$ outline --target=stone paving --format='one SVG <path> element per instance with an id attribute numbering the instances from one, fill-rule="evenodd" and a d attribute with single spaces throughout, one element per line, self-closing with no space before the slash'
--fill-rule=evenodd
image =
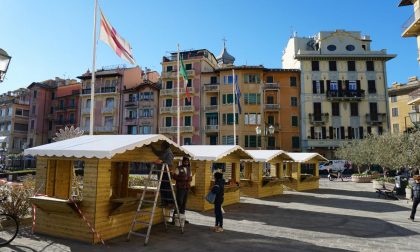
<path id="1" fill-rule="evenodd" d="M 148 246 L 143 246 L 143 239 L 136 237 L 127 243 L 124 237 L 120 237 L 107 242 L 107 246 L 99 245 L 92 245 L 80 242 L 38 235 L 30 234 L 29 229 L 21 231 L 19 236 L 9 247 L 0 247 L 0 252 L 13 251 L 122 251 L 254 251 L 260 250 L 265 251 L 419 251 L 420 229 L 420 221 L 412 222 L 408 220 L 411 203 L 404 200 L 392 201 L 377 197 L 372 188 L 372 184 L 356 184 L 352 182 L 329 181 L 321 178 L 321 189 L 308 192 L 300 192 L 286 191 L 284 195 L 261 199 L 255 199 L 243 197 L 240 204 L 224 207 L 226 212 L 224 224 L 225 232 L 221 233 L 210 232 L 210 228 L 214 223 L 213 212 L 188 212 L 187 217 L 191 223 L 186 225 L 186 230 L 183 235 L 177 230 L 164 231 L 163 225 L 154 226 Z"/>

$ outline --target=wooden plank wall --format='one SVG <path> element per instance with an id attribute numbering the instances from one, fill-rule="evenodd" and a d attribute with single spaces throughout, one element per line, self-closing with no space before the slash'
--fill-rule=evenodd
<path id="1" fill-rule="evenodd" d="M 37 165 L 36 169 L 35 184 L 35 191 L 36 191 L 40 194 L 46 194 L 47 173 L 48 160 L 46 158 L 42 157 L 38 157 L 37 160 L 36 165 Z"/>

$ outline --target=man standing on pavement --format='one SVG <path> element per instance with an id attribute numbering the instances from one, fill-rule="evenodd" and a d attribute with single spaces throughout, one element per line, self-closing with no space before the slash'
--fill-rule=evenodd
<path id="1" fill-rule="evenodd" d="M 410 217 L 408 218 L 412 221 L 414 221 L 415 216 L 417 207 L 420 202 L 420 176 L 414 176 L 415 183 L 413 186 L 413 203 Z"/>
<path id="2" fill-rule="evenodd" d="M 185 214 L 185 211 L 188 194 L 188 190 L 190 189 L 190 184 L 192 180 L 192 176 L 191 171 L 189 158 L 187 157 L 183 157 L 182 162 L 182 164 L 175 169 L 173 176 L 176 182 L 176 198 L 180 214 Z M 185 221 L 186 224 L 189 221 Z"/>

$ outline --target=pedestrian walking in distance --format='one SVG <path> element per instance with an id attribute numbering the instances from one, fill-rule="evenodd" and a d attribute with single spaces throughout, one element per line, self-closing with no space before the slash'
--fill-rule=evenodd
<path id="1" fill-rule="evenodd" d="M 410 217 L 408 218 L 412 221 L 414 221 L 417 208 L 420 202 L 420 176 L 414 176 L 415 183 L 413 187 L 413 203 Z"/>

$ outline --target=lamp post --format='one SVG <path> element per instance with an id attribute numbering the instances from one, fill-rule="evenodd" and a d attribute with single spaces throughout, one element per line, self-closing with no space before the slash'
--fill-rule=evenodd
<path id="1" fill-rule="evenodd" d="M 4 79 L 11 59 L 11 56 L 8 55 L 7 52 L 0 48 L 0 83 L 3 82 Z"/>
<path id="2" fill-rule="evenodd" d="M 261 137 L 265 138 L 265 144 L 264 149 L 267 149 L 268 143 L 267 139 L 268 137 L 273 135 L 275 130 L 274 126 L 272 125 L 271 124 L 268 128 L 267 125 L 264 127 L 264 131 L 262 131 L 261 127 L 257 126 L 255 130 L 257 130 L 256 131 L 257 136 L 263 136 Z"/>

